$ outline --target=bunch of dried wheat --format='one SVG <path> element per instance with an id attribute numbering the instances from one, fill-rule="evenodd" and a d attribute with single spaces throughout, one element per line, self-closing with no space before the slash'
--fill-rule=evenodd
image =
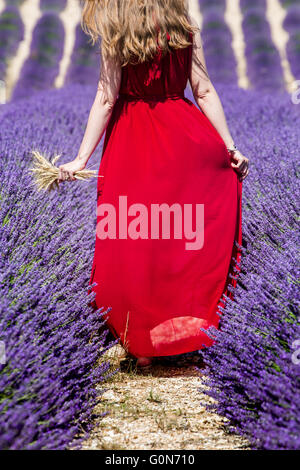
<path id="1" fill-rule="evenodd" d="M 55 156 L 51 161 L 46 158 L 37 151 L 33 150 L 32 152 L 33 156 L 33 160 L 34 166 L 28 170 L 34 173 L 35 180 L 34 182 L 37 186 L 39 191 L 44 190 L 44 191 L 48 190 L 49 192 L 54 189 L 59 187 L 59 183 L 58 179 L 59 175 L 59 168 L 55 164 L 61 155 Z M 79 180 L 87 180 L 93 177 L 98 177 L 97 172 L 94 170 L 83 169 L 74 173 L 74 177 Z"/>

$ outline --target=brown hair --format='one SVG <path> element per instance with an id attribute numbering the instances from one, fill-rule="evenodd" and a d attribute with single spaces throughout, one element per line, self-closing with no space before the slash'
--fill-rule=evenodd
<path id="1" fill-rule="evenodd" d="M 115 58 L 123 67 L 129 63 L 134 64 L 150 60 L 157 53 L 157 40 L 163 56 L 172 49 L 187 48 L 190 44 L 188 34 L 200 29 L 188 22 L 188 13 L 187 0 L 80 0 L 84 3 L 81 21 L 82 30 L 90 35 L 93 46 L 99 38 L 101 42 L 101 53 L 106 57 Z M 171 38 L 167 41 L 167 32 Z"/>

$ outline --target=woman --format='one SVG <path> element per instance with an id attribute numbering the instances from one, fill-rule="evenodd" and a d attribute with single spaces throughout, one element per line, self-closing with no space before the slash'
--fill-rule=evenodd
<path id="1" fill-rule="evenodd" d="M 205 332 L 210 326 L 218 327 L 222 294 L 233 295 L 228 285 L 236 286 L 233 261 L 240 261 L 242 182 L 248 174 L 248 159 L 238 151 L 228 128 L 220 99 L 207 73 L 198 23 L 191 17 L 185 0 L 103 0 L 85 2 L 82 25 L 95 41 L 101 37 L 102 64 L 98 89 L 89 117 L 85 134 L 75 161 L 60 166 L 60 181 L 74 180 L 74 172 L 84 168 L 106 130 L 98 181 L 96 242 L 90 284 L 95 283 L 95 308 L 105 307 L 105 319 L 110 330 L 130 355 L 137 358 L 137 367 L 149 367 L 154 356 L 167 356 L 198 350 L 211 345 L 213 341 Z M 197 108 L 183 93 L 189 79 Z"/>

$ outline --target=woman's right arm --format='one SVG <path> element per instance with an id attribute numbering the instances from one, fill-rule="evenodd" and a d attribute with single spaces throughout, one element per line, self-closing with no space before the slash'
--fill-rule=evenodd
<path id="1" fill-rule="evenodd" d="M 101 65 L 100 79 L 98 83 L 98 87 L 94 102 L 91 108 L 85 133 L 76 158 L 77 160 L 85 165 L 96 148 L 102 137 L 106 128 L 119 92 L 121 80 L 121 67 L 114 60 L 102 58 Z"/>
<path id="2" fill-rule="evenodd" d="M 96 94 L 93 104 L 90 110 L 89 116 L 85 132 L 76 158 L 70 162 L 59 166 L 59 175 L 58 180 L 63 181 L 69 178 L 73 181 L 75 180 L 74 173 L 85 168 L 86 164 L 98 145 L 105 131 L 120 89 L 121 79 L 121 66 L 110 58 L 105 59 L 102 56 L 101 65 L 100 77 Z"/>

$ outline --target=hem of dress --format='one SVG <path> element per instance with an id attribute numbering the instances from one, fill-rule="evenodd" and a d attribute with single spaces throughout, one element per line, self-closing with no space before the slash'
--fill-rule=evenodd
<path id="1" fill-rule="evenodd" d="M 217 312 L 220 317 L 222 316 L 222 311 L 219 310 L 220 306 L 223 310 L 227 304 L 226 297 L 233 301 L 235 298 L 235 290 L 237 286 L 237 283 L 241 269 L 240 262 L 241 264 L 242 250 L 242 181 L 237 180 L 237 217 L 236 228 L 230 263 L 228 273 L 226 280 L 224 289 L 221 297 L 217 307 Z M 228 290 L 231 285 L 232 290 Z"/>
<path id="2" fill-rule="evenodd" d="M 235 296 L 234 291 L 237 285 L 237 281 L 241 270 L 240 265 L 242 250 L 242 182 L 237 179 L 237 209 L 236 228 L 230 263 L 224 289 L 216 309 L 217 314 L 221 319 L 222 313 L 220 306 L 223 310 L 226 306 L 226 297 L 234 301 Z M 209 347 L 215 342 L 206 334 L 209 344 L 203 345 L 196 349 L 184 348 L 175 354 L 158 354 L 154 352 L 150 355 L 145 354 L 136 356 L 136 355 L 130 352 L 130 348 L 125 347 L 120 337 L 112 325 L 105 321 L 107 327 L 126 353 L 137 358 L 140 357 L 169 357 L 192 352 L 200 351 Z M 90 278 L 90 283 L 92 285 L 95 271 L 95 259 L 92 268 L 92 272 Z M 95 300 L 91 304 L 94 310 L 98 310 Z M 210 326 L 212 327 L 219 328 L 215 324 Z M 232 291 L 228 290 L 230 285 L 233 289 Z"/>

